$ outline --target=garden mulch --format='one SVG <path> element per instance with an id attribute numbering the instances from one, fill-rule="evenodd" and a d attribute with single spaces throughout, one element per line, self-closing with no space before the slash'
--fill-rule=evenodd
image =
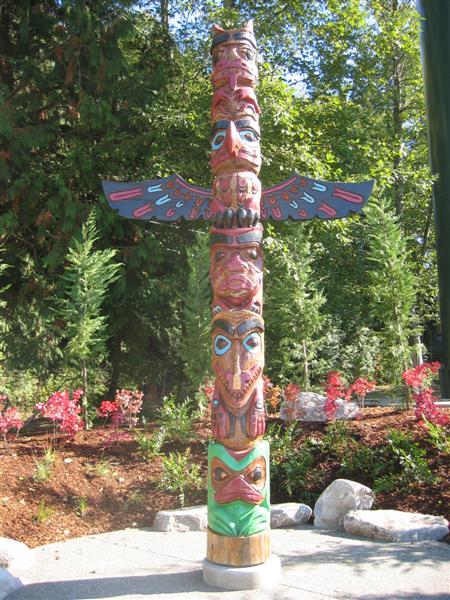
<path id="1" fill-rule="evenodd" d="M 23 433 L 6 445 L 0 445 L 0 535 L 21 541 L 33 547 L 84 535 L 107 532 L 132 527 L 151 527 L 156 511 L 179 507 L 178 497 L 158 487 L 162 471 L 162 460 L 144 461 L 137 452 L 137 445 L 131 433 L 123 432 L 117 441 L 108 444 L 110 432 L 105 426 L 99 426 L 91 430 L 79 432 L 74 440 L 54 444 L 50 432 Z M 449 457 L 441 454 L 436 450 L 430 458 L 434 473 L 439 477 L 440 482 L 430 485 L 418 483 L 403 491 L 378 494 L 375 508 L 394 509 L 450 516 L 450 481 L 448 477 Z M 413 413 L 389 408 L 364 408 L 363 418 L 348 425 L 353 434 L 370 447 L 383 444 L 389 431 L 395 429 L 411 432 L 420 444 L 425 440 L 427 433 L 416 421 Z M 191 448 L 192 460 L 200 465 L 202 474 L 206 478 L 206 449 L 210 430 L 208 422 L 198 422 L 195 426 L 195 441 L 188 444 L 173 443 L 164 445 L 163 453 Z M 325 456 L 318 468 L 320 472 L 315 479 L 318 494 L 339 475 L 339 465 L 330 457 Z M 37 468 L 52 443 L 57 454 L 47 479 L 41 482 L 36 479 Z M 322 437 L 327 427 L 321 424 L 306 424 L 300 427 L 299 439 L 309 436 Z M 206 490 L 201 490 L 186 496 L 186 504 L 206 503 Z M 272 502 L 288 501 L 285 491 L 272 488 Z M 278 421 L 272 415 L 270 422 Z"/>

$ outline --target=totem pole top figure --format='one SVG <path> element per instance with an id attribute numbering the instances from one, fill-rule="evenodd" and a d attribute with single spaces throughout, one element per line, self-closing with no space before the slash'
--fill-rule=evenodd
<path id="1" fill-rule="evenodd" d="M 212 83 L 215 91 L 211 108 L 212 131 L 211 140 L 211 166 L 214 177 L 214 190 L 190 184 L 177 174 L 159 179 L 125 183 L 110 181 L 102 182 L 104 192 L 109 203 L 121 216 L 139 220 L 175 221 L 180 220 L 214 219 L 214 226 L 227 228 L 235 214 L 241 197 L 246 199 L 239 226 L 253 226 L 260 220 L 279 220 L 338 219 L 360 211 L 367 202 L 373 186 L 373 181 L 358 183 L 342 183 L 322 181 L 294 173 L 286 180 L 261 191 L 257 177 L 251 177 L 250 173 L 258 175 L 261 164 L 258 117 L 260 112 L 254 89 L 257 83 L 256 46 L 252 22 L 241 28 L 225 30 L 215 25 L 211 51 L 213 63 Z M 232 207 L 227 223 L 226 207 Z"/>

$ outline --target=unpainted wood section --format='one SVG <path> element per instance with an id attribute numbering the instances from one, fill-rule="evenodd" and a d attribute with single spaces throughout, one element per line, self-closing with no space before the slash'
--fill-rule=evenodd
<path id="1" fill-rule="evenodd" d="M 252 566 L 264 563 L 270 558 L 270 531 L 268 530 L 260 534 L 246 537 L 231 537 L 219 535 L 208 529 L 207 536 L 207 557 L 209 561 L 222 565 L 242 567 L 248 566 Z"/>

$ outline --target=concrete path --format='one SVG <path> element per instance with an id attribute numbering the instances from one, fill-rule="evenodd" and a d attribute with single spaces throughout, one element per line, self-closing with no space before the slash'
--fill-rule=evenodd
<path id="1" fill-rule="evenodd" d="M 8 597 L 8 600 L 127 600 L 147 598 L 154 600 L 398 600 L 450 600 L 450 545 L 437 542 L 403 543 L 384 544 L 325 530 L 319 530 L 307 525 L 292 529 L 277 529 L 272 531 L 272 550 L 280 557 L 282 564 L 282 581 L 271 591 L 221 591 L 207 586 L 202 581 L 201 563 L 205 555 L 206 534 L 202 532 L 166 533 L 134 529 L 74 539 L 33 549 L 37 560 L 36 566 L 22 577 L 27 585 Z"/>

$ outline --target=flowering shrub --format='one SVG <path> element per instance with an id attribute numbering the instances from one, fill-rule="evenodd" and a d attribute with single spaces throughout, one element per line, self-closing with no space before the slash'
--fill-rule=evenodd
<path id="1" fill-rule="evenodd" d="M 200 385 L 195 395 L 195 399 L 199 416 L 202 417 L 206 415 L 207 419 L 211 418 L 210 417 L 211 407 L 211 403 L 214 390 L 214 381 L 210 379 L 207 379 Z"/>
<path id="2" fill-rule="evenodd" d="M 295 416 L 295 402 L 297 397 L 301 390 L 300 386 L 294 383 L 289 383 L 283 390 L 285 412 L 287 420 L 292 420 Z"/>
<path id="3" fill-rule="evenodd" d="M 408 369 L 401 375 L 407 385 L 412 389 L 412 393 L 415 404 L 415 417 L 422 423 L 427 421 L 435 425 L 447 425 L 450 421 L 449 417 L 435 404 L 436 399 L 431 384 L 432 376 L 437 373 L 440 367 L 440 362 L 425 363 L 418 365 L 414 368 Z"/>
<path id="4" fill-rule="evenodd" d="M 35 407 L 44 417 L 53 421 L 60 431 L 70 438 L 74 437 L 79 430 L 83 428 L 84 423 L 82 419 L 79 415 L 82 410 L 79 401 L 84 392 L 80 389 L 76 389 L 72 393 L 68 390 L 54 392 L 45 402 L 36 404 Z"/>
<path id="5" fill-rule="evenodd" d="M 325 388 L 326 400 L 324 409 L 328 419 L 332 420 L 335 416 L 336 410 L 336 399 L 341 398 L 348 402 L 354 395 L 360 408 L 364 408 L 364 400 L 367 393 L 375 389 L 376 383 L 365 378 L 357 378 L 351 385 L 347 386 L 342 377 L 339 371 L 330 371 L 327 375 L 327 379 Z"/>
<path id="6" fill-rule="evenodd" d="M 116 442 L 125 437 L 119 430 L 122 425 L 126 425 L 130 429 L 136 425 L 138 421 L 138 415 L 142 407 L 142 403 L 143 393 L 137 390 L 133 390 L 122 389 L 116 391 L 115 397 L 114 401 L 102 401 L 97 411 L 97 415 L 107 418 L 111 417 L 111 430 L 106 439 L 106 443 L 108 446 Z"/>
<path id="7" fill-rule="evenodd" d="M 7 399 L 6 395 L 0 394 L 0 432 L 3 436 L 6 443 L 6 436 L 10 430 L 14 429 L 18 432 L 24 423 L 20 417 L 19 410 L 15 407 L 9 407 L 5 409 L 3 408 L 5 400 Z"/>
<path id="8" fill-rule="evenodd" d="M 273 384 L 268 376 L 263 375 L 264 397 L 270 408 L 270 413 L 275 413 L 281 401 L 281 390 L 279 386 Z"/>
<path id="9" fill-rule="evenodd" d="M 346 391 L 345 384 L 341 378 L 341 374 L 337 371 L 330 371 L 327 375 L 325 390 L 326 400 L 324 407 L 325 412 L 329 420 L 334 419 L 337 408 L 336 401 L 339 398 L 345 397 Z"/>

